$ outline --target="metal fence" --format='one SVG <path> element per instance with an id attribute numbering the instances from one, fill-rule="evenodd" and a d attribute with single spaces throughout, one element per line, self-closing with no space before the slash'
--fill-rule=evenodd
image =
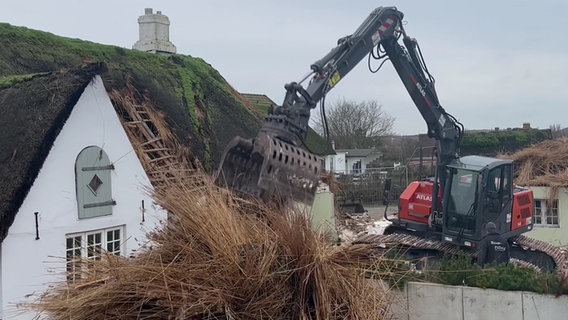
<path id="1" fill-rule="evenodd" d="M 416 148 L 405 163 L 397 166 L 373 168 L 360 169 L 345 171 L 335 171 L 335 178 L 340 184 L 340 191 L 335 193 L 337 201 L 359 201 L 366 205 L 381 204 L 387 201 L 392 204 L 398 203 L 399 196 L 406 188 L 410 181 L 414 181 L 434 176 L 435 166 L 436 161 L 435 154 L 435 150 L 433 146 Z M 385 182 L 390 179 L 391 188 L 387 199 L 384 192 Z"/>
<path id="2" fill-rule="evenodd" d="M 337 201 L 360 201 L 364 204 L 378 204 L 382 203 L 386 200 L 390 202 L 397 199 L 408 184 L 409 178 L 409 169 L 405 166 L 400 166 L 396 167 L 387 167 L 367 169 L 363 173 L 343 172 L 335 172 L 335 177 L 340 185 L 340 189 L 336 196 Z M 391 183 L 391 189 L 390 194 L 387 199 L 384 192 L 385 184 L 388 179 Z"/>

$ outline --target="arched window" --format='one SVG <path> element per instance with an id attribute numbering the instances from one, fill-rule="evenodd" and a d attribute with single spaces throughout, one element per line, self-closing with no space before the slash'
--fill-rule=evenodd
<path id="1" fill-rule="evenodd" d="M 108 215 L 112 215 L 112 208 L 116 203 L 112 198 L 111 172 L 114 168 L 104 150 L 96 146 L 89 146 L 82 150 L 77 157 L 75 165 L 76 181 L 76 191 L 78 207 L 78 215 L 79 219 Z"/>

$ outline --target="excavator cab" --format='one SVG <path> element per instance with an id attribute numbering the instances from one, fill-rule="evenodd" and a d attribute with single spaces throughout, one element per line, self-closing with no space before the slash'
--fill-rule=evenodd
<path id="1" fill-rule="evenodd" d="M 511 161 L 478 156 L 467 156 L 461 158 L 448 166 L 448 176 L 445 187 L 443 223 L 443 240 L 465 246 L 474 247 L 485 235 L 485 225 L 489 222 L 494 222 L 497 226 L 497 231 L 506 238 L 520 234 L 532 228 L 532 199 L 526 199 L 532 195 L 529 189 L 513 189 L 512 180 L 512 165 Z"/>

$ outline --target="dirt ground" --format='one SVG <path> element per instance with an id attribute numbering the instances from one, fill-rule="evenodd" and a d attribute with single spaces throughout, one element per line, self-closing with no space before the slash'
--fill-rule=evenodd
<path id="1" fill-rule="evenodd" d="M 371 219 L 378 220 L 383 219 L 384 213 L 385 211 L 385 206 L 374 206 L 370 205 L 372 206 L 364 206 L 365 210 L 367 210 L 367 213 Z M 393 205 L 389 205 L 386 209 L 387 209 L 387 213 L 389 216 L 395 214 L 397 211 L 397 207 Z"/>

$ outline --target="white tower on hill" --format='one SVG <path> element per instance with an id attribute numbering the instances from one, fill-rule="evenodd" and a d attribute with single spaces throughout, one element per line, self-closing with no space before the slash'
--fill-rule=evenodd
<path id="1" fill-rule="evenodd" d="M 176 48 L 174 44 L 169 41 L 169 30 L 170 22 L 167 16 L 162 15 L 161 11 L 157 11 L 154 15 L 152 8 L 145 8 L 145 14 L 138 18 L 139 28 L 139 40 L 134 44 L 133 49 L 147 52 L 171 54 L 176 53 Z"/>

